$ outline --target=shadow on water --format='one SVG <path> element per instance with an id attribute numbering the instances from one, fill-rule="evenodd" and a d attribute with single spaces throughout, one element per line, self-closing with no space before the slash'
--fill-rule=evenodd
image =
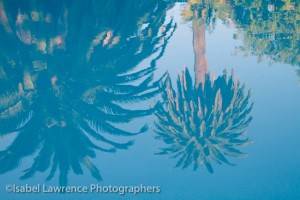
<path id="1" fill-rule="evenodd" d="M 1 16 L 1 40 L 6 44 L 1 46 L 1 65 L 0 132 L 1 136 L 17 133 L 16 137 L 6 149 L 0 152 L 0 173 L 3 174 L 18 168 L 23 158 L 36 154 L 31 166 L 25 170 L 21 179 L 27 179 L 31 177 L 37 172 L 44 172 L 49 169 L 50 173 L 46 180 L 52 179 L 56 171 L 59 171 L 59 185 L 67 185 L 69 172 L 72 171 L 76 174 L 83 174 L 83 166 L 87 168 L 95 179 L 102 180 L 99 168 L 90 160 L 96 156 L 96 151 L 109 152 L 114 152 L 118 149 L 126 149 L 133 144 L 133 140 L 125 141 L 120 136 L 130 137 L 146 131 L 147 125 L 135 132 L 131 132 L 118 128 L 117 124 L 129 122 L 135 118 L 150 115 L 156 107 L 139 110 L 130 109 L 123 105 L 131 105 L 151 98 L 159 92 L 159 80 L 153 80 L 153 73 L 156 67 L 156 62 L 163 54 L 168 41 L 176 27 L 174 21 L 165 21 L 166 11 L 172 6 L 162 1 L 91 1 L 87 3 L 83 1 L 46 2 L 30 1 L 22 3 L 13 1 L 0 1 Z M 137 65 L 150 56 L 152 60 L 148 66 L 141 69 L 136 69 Z"/>

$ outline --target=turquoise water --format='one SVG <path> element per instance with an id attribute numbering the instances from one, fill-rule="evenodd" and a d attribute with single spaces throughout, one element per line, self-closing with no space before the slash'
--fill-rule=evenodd
<path id="1" fill-rule="evenodd" d="M 298 121 L 300 116 L 299 37 L 299 4 L 295 1 L 195 1 L 183 2 L 161 1 L 51 1 L 46 2 L 30 1 L 4 1 L 0 2 L 0 57 L 0 191 L 1 199 L 183 199 L 299 199 L 300 177 L 299 137 L 300 127 Z M 44 183 L 48 188 L 69 186 L 88 187 L 88 192 L 49 193 L 42 189 Z M 91 191 L 91 184 L 104 187 L 115 186 L 118 192 L 103 192 Z M 37 193 L 18 192 L 16 188 L 27 185 L 41 187 Z M 143 192 L 132 193 L 131 187 L 138 186 Z M 152 187 L 151 192 L 145 192 L 141 186 Z M 5 191 L 12 186 L 14 191 Z M 120 194 L 126 186 L 127 192 Z"/>

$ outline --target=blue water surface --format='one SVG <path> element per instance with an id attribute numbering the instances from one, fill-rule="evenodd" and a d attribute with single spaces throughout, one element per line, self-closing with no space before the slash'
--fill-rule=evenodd
<path id="1" fill-rule="evenodd" d="M 299 29 L 300 9 L 298 1 L 216 1 L 194 1 L 180 2 L 156 0 L 150 1 L 125 0 L 93 1 L 12 1 L 0 0 L 0 196 L 2 200 L 25 199 L 187 199 L 300 199 L 300 135 L 300 126 L 298 122 L 300 115 L 300 78 Z M 55 187 L 99 185 L 105 187 L 114 186 L 121 189 L 114 192 L 59 193 L 6 191 L 9 186 L 26 186 L 46 185 Z M 159 192 L 127 192 L 120 194 L 122 188 L 140 186 L 159 187 Z"/>

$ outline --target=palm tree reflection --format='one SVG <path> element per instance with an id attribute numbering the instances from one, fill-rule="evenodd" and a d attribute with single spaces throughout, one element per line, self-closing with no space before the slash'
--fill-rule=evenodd
<path id="1" fill-rule="evenodd" d="M 141 90 L 148 91 L 148 89 L 154 86 L 145 81 L 127 93 L 123 93 L 123 98 L 118 98 L 114 84 L 111 89 L 108 85 L 99 85 L 98 88 L 89 89 L 82 94 L 74 93 L 67 93 L 72 87 L 71 82 L 66 85 L 54 83 L 53 77 L 50 82 L 47 74 L 40 73 L 36 83 L 37 87 L 31 91 L 24 91 L 23 88 L 24 83 L 20 85 L 20 90 L 15 97 L 11 94 L 6 95 L 1 99 L 8 101 L 4 98 L 9 98 L 11 104 L 6 105 L 2 104 L 4 109 L 1 115 L 2 128 L 5 133 L 18 132 L 17 137 L 7 149 L 1 152 L 1 174 L 18 167 L 19 161 L 24 157 L 32 154 L 37 151 L 38 155 L 35 159 L 33 164 L 26 172 L 22 178 L 28 178 L 38 171 L 45 172 L 52 164 L 52 169 L 48 179 L 52 178 L 57 168 L 59 168 L 60 174 L 60 184 L 64 185 L 67 184 L 67 175 L 69 170 L 73 170 L 77 175 L 82 173 L 81 163 L 88 168 L 97 180 L 101 180 L 100 174 L 97 168 L 92 163 L 90 159 L 95 157 L 95 150 L 107 152 L 114 152 L 118 149 L 127 149 L 134 141 L 122 142 L 114 142 L 115 138 L 109 139 L 109 135 L 124 136 L 132 136 L 138 134 L 147 130 L 147 126 L 142 127 L 140 131 L 131 133 L 118 128 L 112 123 L 123 123 L 131 121 L 134 118 L 151 114 L 152 109 L 142 110 L 132 110 L 123 108 L 113 101 L 138 101 L 142 97 L 133 95 L 139 94 Z M 152 92 L 145 92 L 144 100 L 153 96 Z M 125 85 L 120 87 L 119 90 L 129 87 Z M 16 98 L 15 103 L 12 102 L 13 98 Z M 105 95 L 105 99 L 100 97 Z M 125 98 L 127 94 L 130 98 Z M 90 99 L 94 99 L 92 103 Z"/>
<path id="2" fill-rule="evenodd" d="M 225 156 L 236 157 L 244 155 L 237 147 L 248 144 L 251 140 L 243 138 L 252 119 L 249 115 L 252 108 L 252 103 L 249 107 L 250 91 L 245 96 L 245 85 L 241 86 L 239 82 L 235 83 L 232 76 L 228 77 L 226 73 L 215 80 L 211 80 L 208 74 L 205 77 L 205 82 L 198 85 L 193 85 L 188 69 L 185 69 L 178 78 L 177 83 L 177 93 L 173 88 L 170 77 L 167 78 L 164 84 L 162 93 L 163 95 L 164 105 L 159 108 L 156 113 L 157 121 L 156 125 L 158 138 L 170 146 L 166 148 L 162 148 L 160 154 L 174 154 L 173 158 L 179 158 L 176 166 L 185 168 L 193 164 L 195 171 L 202 163 L 211 174 L 214 171 L 210 161 L 214 160 L 219 164 L 226 163 L 232 165 Z"/>
<path id="3" fill-rule="evenodd" d="M 48 11 L 43 12 L 29 11 L 31 17 L 26 20 L 26 28 L 20 20 L 15 26 L 8 26 L 14 23 L 6 23 L 5 29 L 15 30 L 16 33 L 7 32 L 8 36 L 1 32 L 1 34 L 10 39 L 20 47 L 17 54 L 5 49 L 1 49 L 4 53 L 9 53 L 0 68 L 0 77 L 5 87 L 0 98 L 0 136 L 16 133 L 16 137 L 6 149 L 0 152 L 0 175 L 17 168 L 24 157 L 36 154 L 32 165 L 25 172 L 21 179 L 31 178 L 36 172 L 44 172 L 50 168 L 49 181 L 59 171 L 59 182 L 62 186 L 68 183 L 68 174 L 71 170 L 76 174 L 83 174 L 83 165 L 91 172 L 92 176 L 98 180 L 102 179 L 98 169 L 91 159 L 96 157 L 96 150 L 107 152 L 114 152 L 118 149 L 127 149 L 133 142 L 119 136 L 134 136 L 147 130 L 146 124 L 134 133 L 118 128 L 118 124 L 127 123 L 136 118 L 151 114 L 155 108 L 141 109 L 142 110 L 128 108 L 128 105 L 149 99 L 159 92 L 158 87 L 160 80 L 154 81 L 153 76 L 157 61 L 162 55 L 169 39 L 175 29 L 174 23 L 170 21 L 165 24 L 164 20 L 168 5 L 164 2 L 156 1 L 135 3 L 140 9 L 130 6 L 132 2 L 124 2 L 122 13 L 133 13 L 131 9 L 136 11 L 134 15 L 126 15 L 130 19 L 124 19 L 122 15 L 114 17 L 110 23 L 106 22 L 102 16 L 109 8 L 114 10 L 119 2 L 109 3 L 99 2 L 94 6 L 98 8 L 91 13 L 86 13 L 82 20 L 83 27 L 78 26 L 78 15 L 82 12 L 89 12 L 81 8 L 82 4 L 78 1 L 72 6 L 64 4 L 59 12 L 63 14 L 63 20 L 51 21 L 52 25 L 62 28 L 60 38 L 55 37 L 57 28 L 51 28 L 55 33 L 43 34 L 44 29 L 36 28 L 37 19 L 46 18 L 40 23 L 45 23 Z M 10 15 L 16 14 L 20 18 L 27 15 L 21 13 L 21 8 L 17 13 L 3 7 L 9 22 L 15 18 Z M 135 69 L 143 60 L 151 55 L 151 61 L 149 66 L 139 70 Z M 35 35 L 36 41 L 45 41 L 46 46 L 33 42 L 31 35 Z M 51 41 L 64 45 L 56 48 Z M 149 24 L 142 29 L 138 28 L 144 24 Z M 43 38 L 43 35 L 50 35 L 50 38 Z M 124 28 L 119 27 L 121 20 Z"/>
<path id="4" fill-rule="evenodd" d="M 248 144 L 251 141 L 247 138 L 243 138 L 252 119 L 250 115 L 253 104 L 249 105 L 250 91 L 245 92 L 245 86 L 234 80 L 233 75 L 227 77 L 227 71 L 215 80 L 214 75 L 211 79 L 208 72 L 208 62 L 206 58 L 205 47 L 205 21 L 210 24 L 211 14 L 206 14 L 205 4 L 203 3 L 200 10 L 203 16 L 198 15 L 199 11 L 195 11 L 196 16 L 192 17 L 193 21 L 193 42 L 195 57 L 195 63 L 194 67 L 195 75 L 194 85 L 190 73 L 186 67 L 178 77 L 177 84 L 177 92 L 173 87 L 169 75 L 162 86 L 162 92 L 163 104 L 157 110 L 155 114 L 157 119 L 155 124 L 157 134 L 156 138 L 166 143 L 168 147 L 162 148 L 160 154 L 173 154 L 172 158 L 178 159 L 176 166 L 185 168 L 191 165 L 196 169 L 203 164 L 210 173 L 214 172 L 211 161 L 214 161 L 219 164 L 226 163 L 232 165 L 225 156 L 234 157 L 239 157 L 245 155 L 237 147 Z M 194 1 L 189 1 L 190 5 L 194 5 Z"/>

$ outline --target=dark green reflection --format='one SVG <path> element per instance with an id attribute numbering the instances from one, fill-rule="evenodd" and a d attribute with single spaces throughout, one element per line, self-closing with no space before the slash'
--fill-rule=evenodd
<path id="1" fill-rule="evenodd" d="M 245 56 L 254 55 L 258 57 L 258 61 L 268 58 L 273 62 L 280 62 L 300 66 L 300 28 L 300 6 L 298 0 L 215 0 L 187 0 L 187 5 L 182 14 L 185 21 L 193 20 L 193 23 L 198 23 L 205 24 L 207 30 L 212 31 L 215 27 L 217 19 L 228 26 L 237 28 L 237 32 L 232 36 L 236 39 L 241 39 L 243 44 L 237 47 L 237 52 L 242 52 Z"/>
<path id="2" fill-rule="evenodd" d="M 249 1 L 235 1 L 233 18 L 238 26 L 242 30 L 235 36 L 243 38 L 243 45 L 238 48 L 238 50 L 243 52 L 247 55 L 250 54 L 258 56 L 259 60 L 262 60 L 265 55 L 274 62 L 282 62 L 299 66 L 300 62 L 300 9 L 298 0 L 264 0 L 266 1 L 253 0 Z"/>
<path id="3" fill-rule="evenodd" d="M 4 174 L 19 167 L 23 158 L 36 154 L 32 165 L 24 171 L 23 179 L 31 178 L 36 172 L 44 172 L 50 169 L 49 180 L 59 171 L 59 182 L 62 186 L 68 183 L 68 174 L 71 170 L 76 174 L 83 174 L 83 165 L 91 172 L 92 176 L 98 180 L 102 179 L 98 169 L 91 159 L 96 157 L 96 150 L 107 152 L 114 152 L 118 149 L 127 149 L 134 142 L 118 136 L 132 136 L 147 131 L 146 125 L 136 132 L 131 132 L 118 128 L 118 124 L 129 122 L 133 119 L 151 114 L 155 108 L 133 109 L 128 106 L 151 98 L 158 93 L 158 81 L 153 81 L 153 75 L 156 65 L 156 60 L 161 57 L 168 41 L 175 29 L 174 21 L 165 21 L 165 15 L 170 6 L 165 1 L 111 1 L 0 1 L 1 20 L 0 39 L 5 45 L 1 45 L 0 81 L 1 85 L 0 108 L 0 136 L 15 133 L 16 136 L 6 149 L 0 152 L 0 173 Z M 136 66 L 149 56 L 152 60 L 148 66 L 136 69 Z"/>

